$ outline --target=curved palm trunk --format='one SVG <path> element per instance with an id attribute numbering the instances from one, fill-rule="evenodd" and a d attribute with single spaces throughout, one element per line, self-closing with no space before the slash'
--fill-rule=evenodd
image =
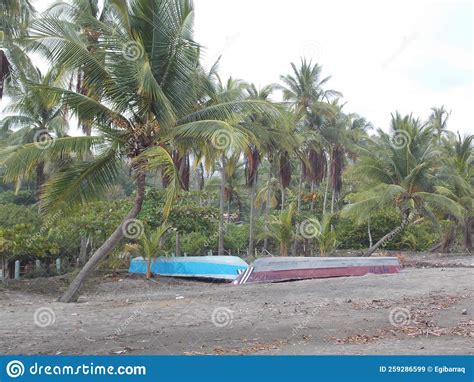
<path id="1" fill-rule="evenodd" d="M 123 227 L 128 220 L 136 218 L 141 210 L 145 194 L 145 174 L 139 174 L 137 181 L 137 193 L 133 207 L 121 223 L 112 234 L 92 256 L 84 266 L 72 282 L 67 290 L 59 300 L 59 301 L 67 303 L 76 302 L 80 291 L 85 281 L 101 260 L 105 258 L 117 245 L 124 236 Z"/>
<path id="2" fill-rule="evenodd" d="M 252 255 L 254 251 L 254 223 L 255 205 L 255 201 L 257 184 L 257 170 L 255 170 L 253 176 L 251 191 L 250 200 L 250 211 L 249 234 L 249 246 L 248 255 Z"/>
<path id="3" fill-rule="evenodd" d="M 392 231 L 384 236 L 374 245 L 370 248 L 369 248 L 365 254 L 366 256 L 370 256 L 371 255 L 380 247 L 384 245 L 402 232 L 408 225 L 410 221 L 410 213 L 407 211 L 403 213 L 402 218 L 402 222 L 400 226 L 396 228 Z"/>
<path id="4" fill-rule="evenodd" d="M 220 256 L 224 255 L 224 236 L 225 232 L 224 221 L 225 196 L 225 159 L 223 155 L 221 158 L 222 165 L 221 176 L 220 200 L 220 212 L 219 221 L 218 244 L 218 255 Z"/>

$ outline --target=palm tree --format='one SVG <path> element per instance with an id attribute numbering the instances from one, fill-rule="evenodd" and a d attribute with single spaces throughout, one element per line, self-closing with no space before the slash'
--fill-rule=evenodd
<path id="1" fill-rule="evenodd" d="M 41 86 L 61 86 L 63 73 L 54 69 L 43 75 L 36 69 L 24 74 L 24 78 L 8 88 L 8 93 L 11 99 L 4 111 L 9 114 L 0 121 L 0 132 L 7 137 L 4 142 L 7 146 L 35 143 L 41 148 L 50 144 L 53 136 L 62 137 L 66 135 L 68 128 L 66 114 L 60 103 L 57 95 L 43 90 Z M 24 178 L 36 177 L 36 192 L 38 196 L 45 179 L 45 162 L 39 161 Z"/>
<path id="2" fill-rule="evenodd" d="M 104 4 L 102 11 L 98 0 L 76 0 L 72 3 L 68 3 L 63 1 L 58 1 L 51 6 L 46 12 L 54 18 L 59 12 L 63 14 L 67 13 L 71 22 L 78 21 L 79 25 L 82 17 L 86 14 L 90 17 L 100 20 L 104 20 L 107 14 L 107 3 Z M 70 75 L 69 89 L 75 88 L 78 93 L 94 98 L 95 89 L 89 87 L 87 83 L 82 79 L 89 77 L 93 73 L 89 73 L 90 68 L 82 67 Z M 93 53 L 101 36 L 101 31 L 87 25 L 82 27 L 79 32 L 82 38 L 85 42 L 86 47 L 89 52 Z M 78 122 L 84 134 L 91 136 L 92 130 L 93 120 L 80 119 Z"/>
<path id="3" fill-rule="evenodd" d="M 327 170 L 329 175 L 324 199 L 323 210 L 325 213 L 326 209 L 327 195 L 330 184 L 331 186 L 331 214 L 334 213 L 334 205 L 337 197 L 339 199 L 343 184 L 343 172 L 349 159 L 355 160 L 355 153 L 352 149 L 355 143 L 361 141 L 366 134 L 367 129 L 371 126 L 365 119 L 354 113 L 347 114 L 342 111 L 344 104 L 339 105 L 339 100 L 337 99 L 331 102 L 334 111 L 333 115 L 325 116 L 325 120 L 320 132 L 326 147 L 328 154 Z"/>
<path id="4" fill-rule="evenodd" d="M 351 203 L 342 210 L 343 216 L 351 215 L 359 222 L 365 221 L 375 210 L 388 206 L 394 206 L 400 211 L 401 225 L 384 236 L 365 253 L 369 255 L 402 232 L 416 215 L 429 218 L 437 225 L 436 212 L 447 212 L 459 218 L 462 214 L 461 209 L 458 203 L 439 193 L 435 190 L 436 182 L 435 173 L 441 167 L 440 152 L 433 140 L 433 129 L 427 125 L 421 125 L 418 119 L 414 119 L 411 115 L 402 117 L 397 113 L 392 119 L 391 130 L 389 134 L 379 130 L 379 137 L 368 139 L 366 147 L 359 147 L 361 156 L 354 168 L 354 174 L 364 181 L 362 190 L 354 195 Z"/>
<path id="5" fill-rule="evenodd" d="M 175 165 L 166 147 L 205 146 L 217 131 L 224 131 L 231 136 L 234 147 L 243 148 L 247 142 L 244 134 L 232 127 L 231 121 L 248 112 L 266 112 L 275 116 L 279 113 L 266 102 L 241 100 L 225 102 L 207 107 L 199 104 L 203 84 L 199 79 L 199 45 L 193 41 L 192 30 L 194 10 L 191 0 L 154 0 L 128 3 L 112 7 L 112 2 L 105 4 L 108 14 L 101 21 L 85 13 L 72 24 L 66 19 L 48 16 L 35 20 L 31 27 L 30 49 L 39 52 L 46 51 L 51 64 L 72 72 L 82 68 L 91 75 L 82 81 L 90 89 L 95 89 L 94 97 L 79 92 L 58 87 L 44 87 L 45 91 L 60 95 L 62 102 L 82 120 L 94 120 L 94 127 L 101 134 L 96 137 L 73 137 L 56 139 L 54 145 L 40 152 L 32 145 L 18 146 L 6 160 L 6 179 L 17 179 L 31 166 L 47 158 L 60 158 L 72 152 L 80 159 L 87 152 L 96 152 L 96 157 L 74 162 L 46 182 L 41 197 L 42 211 L 52 211 L 64 202 L 70 205 L 91 200 L 113 185 L 120 164 L 124 159 L 130 166 L 130 172 L 136 186 L 135 200 L 131 209 L 119 226 L 83 267 L 60 300 L 64 302 L 75 301 L 85 280 L 101 260 L 109 254 L 123 238 L 128 223 L 139 215 L 145 195 L 145 182 L 148 172 L 160 168 L 171 181 L 167 188 L 167 200 L 164 211 L 165 217 L 169 214 L 174 197 L 180 185 Z M 80 37 L 80 30 L 87 26 L 101 32 L 101 37 L 94 52 L 87 49 L 87 42 Z"/>
<path id="6" fill-rule="evenodd" d="M 162 239 L 166 233 L 171 227 L 168 223 L 164 223 L 155 230 L 148 235 L 144 232 L 139 238 L 138 243 L 132 244 L 128 244 L 125 248 L 130 252 L 137 252 L 142 255 L 147 261 L 147 269 L 146 278 L 151 280 L 152 276 L 151 267 L 152 259 L 158 256 L 162 243 Z"/>
<path id="7" fill-rule="evenodd" d="M 278 216 L 271 216 L 268 227 L 269 228 L 268 235 L 271 238 L 275 240 L 279 243 L 279 252 L 280 256 L 288 256 L 288 251 L 292 241 L 296 240 L 300 237 L 295 231 L 293 222 L 295 214 L 295 209 L 294 204 L 290 204 L 287 208 L 281 211 Z"/>
<path id="8" fill-rule="evenodd" d="M 307 142 L 303 147 L 301 154 L 300 168 L 299 201 L 301 197 L 301 191 L 303 179 L 308 179 L 311 183 L 311 192 L 314 193 L 314 187 L 319 185 L 326 175 L 327 154 L 325 153 L 323 140 L 318 136 L 324 124 L 326 119 L 334 114 L 333 106 L 329 103 L 333 98 L 342 96 L 342 94 L 334 90 L 325 90 L 324 87 L 330 79 L 330 76 L 322 78 L 322 67 L 303 58 L 299 67 L 292 63 L 291 64 L 294 73 L 280 77 L 284 85 L 280 88 L 283 90 L 283 98 L 289 105 L 296 117 L 296 124 L 301 126 L 297 129 L 307 138 Z M 314 203 L 311 204 L 313 209 Z M 285 177 L 282 178 L 284 182 Z"/>
<path id="9" fill-rule="evenodd" d="M 446 111 L 443 105 L 440 107 L 432 107 L 432 113 L 429 118 L 429 123 L 433 129 L 439 141 L 443 135 L 448 133 L 447 127 L 447 123 L 451 113 Z"/>
<path id="10" fill-rule="evenodd" d="M 3 0 L 0 4 L 0 100 L 3 98 L 4 86 L 6 80 L 11 80 L 13 75 L 21 68 L 30 64 L 25 54 L 20 50 L 15 42 L 15 39 L 25 36 L 30 17 L 34 15 L 35 11 L 29 0 Z"/>
<path id="11" fill-rule="evenodd" d="M 474 219 L 473 215 L 474 207 L 473 209 L 474 172 L 473 167 L 474 157 L 472 144 L 474 136 L 461 137 L 459 133 L 456 139 L 449 137 L 443 140 L 444 159 L 445 164 L 439 173 L 440 183 L 438 191 L 461 205 L 463 209 L 463 215 L 461 220 L 457 219 L 453 216 L 448 217 L 453 221 L 444 239 L 431 250 L 435 250 L 440 248 L 444 251 L 449 251 L 455 241 L 457 229 L 462 229 L 464 238 L 463 242 L 465 250 L 469 252 L 472 250 L 472 226 Z"/>

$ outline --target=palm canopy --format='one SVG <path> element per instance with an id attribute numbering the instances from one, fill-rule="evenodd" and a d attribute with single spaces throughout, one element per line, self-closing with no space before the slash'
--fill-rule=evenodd
<path id="1" fill-rule="evenodd" d="M 63 136 L 67 133 L 68 128 L 68 124 L 65 111 L 59 102 L 59 97 L 49 92 L 42 91 L 41 86 L 55 86 L 63 84 L 63 72 L 53 69 L 49 71 L 44 75 L 37 69 L 35 69 L 23 75 L 21 80 L 8 88 L 8 94 L 11 99 L 10 102 L 3 112 L 7 114 L 0 122 L 0 133 L 5 137 L 9 138 L 2 143 L 9 145 L 35 142 L 33 139 L 43 132 L 44 134 L 53 133 L 58 137 Z"/>
<path id="2" fill-rule="evenodd" d="M 410 115 L 403 117 L 398 113 L 392 116 L 391 128 L 389 133 L 379 130 L 379 136 L 374 138 L 367 138 L 366 147 L 359 146 L 360 158 L 354 168 L 354 175 L 362 181 L 362 190 L 353 196 L 352 203 L 344 208 L 343 214 L 355 217 L 358 222 L 364 222 L 377 209 L 387 206 L 396 206 L 401 212 L 403 217 L 408 218 L 416 213 L 430 218 L 435 222 L 435 213 L 449 213 L 455 216 L 461 216 L 461 208 L 457 203 L 436 191 L 437 180 L 436 175 L 442 164 L 440 160 L 440 152 L 434 143 L 433 129 L 427 125 L 422 125 L 419 120 L 415 119 Z"/>
<path id="3" fill-rule="evenodd" d="M 340 93 L 334 90 L 325 90 L 324 87 L 330 79 L 330 76 L 322 78 L 322 67 L 307 60 L 302 57 L 300 67 L 291 62 L 293 73 L 288 75 L 282 76 L 280 78 L 284 85 L 282 87 L 284 100 L 290 103 L 298 113 L 305 112 L 324 101 L 328 101 L 334 97 L 341 97 Z"/>
<path id="4" fill-rule="evenodd" d="M 207 144 L 216 132 L 223 130 L 232 137 L 233 145 L 243 149 L 248 141 L 245 133 L 232 127 L 246 112 L 261 112 L 272 118 L 278 116 L 278 111 L 267 102 L 255 100 L 239 100 L 208 104 L 210 97 L 203 97 L 206 82 L 199 64 L 200 47 L 193 39 L 192 31 L 194 12 L 192 2 L 188 0 L 142 0 L 133 2 L 105 1 L 106 15 L 100 21 L 88 12 L 73 17 L 67 12 L 60 17 L 46 14 L 32 23 L 28 46 L 31 51 L 43 53 L 52 66 L 71 72 L 81 69 L 90 74 L 82 80 L 94 93 L 94 97 L 59 86 L 40 86 L 41 91 L 60 97 L 61 102 L 81 120 L 92 120 L 98 137 L 80 137 L 55 139 L 55 144 L 43 149 L 27 145 L 14 148 L 4 162 L 7 166 L 6 178 L 13 180 L 32 167 L 35 162 L 49 156 L 60 158 L 64 155 L 74 155 L 81 159 L 88 150 L 97 154 L 95 158 L 76 161 L 48 181 L 42 195 L 42 208 L 49 210 L 62 201 L 70 203 L 90 200 L 113 184 L 120 160 L 128 160 L 135 174 L 154 169 L 151 164 L 161 167 L 171 162 L 161 147 Z M 94 50 L 88 49 L 90 43 L 81 31 L 88 28 L 100 36 Z"/>

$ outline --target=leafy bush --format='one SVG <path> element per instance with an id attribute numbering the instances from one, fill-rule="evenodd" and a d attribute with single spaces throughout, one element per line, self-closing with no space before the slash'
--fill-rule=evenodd
<path id="1" fill-rule="evenodd" d="M 4 192 L 0 192 L 0 205 L 6 204 L 27 205 L 33 205 L 36 201 L 35 195 L 33 191 L 20 191 L 16 193 L 12 191 L 6 191 Z"/>
<path id="2" fill-rule="evenodd" d="M 72 256 L 77 257 L 80 247 L 80 240 L 82 236 L 90 238 L 93 247 L 98 247 L 108 238 L 117 227 L 126 215 L 131 206 L 131 200 L 127 199 L 122 200 L 104 201 L 93 202 L 79 207 L 74 210 L 70 211 L 55 222 L 54 226 L 50 229 L 49 238 L 61 244 L 61 252 Z"/>
<path id="3" fill-rule="evenodd" d="M 384 249 L 393 250 L 406 250 L 421 251 L 428 250 L 439 238 L 431 223 L 427 221 L 423 221 L 422 223 L 411 225 L 400 235 L 387 243 Z M 335 224 L 335 229 L 340 248 L 347 249 L 363 249 L 369 247 L 368 224 L 356 225 L 352 219 L 344 219 L 337 217 Z M 401 219 L 396 209 L 384 209 L 370 219 L 373 243 L 375 243 L 386 234 L 401 224 Z"/>
<path id="4" fill-rule="evenodd" d="M 213 207 L 201 206 L 193 202 L 183 198 L 179 198 L 173 208 L 169 217 L 168 222 L 182 234 L 187 234 L 195 232 L 200 232 L 211 236 L 218 228 L 219 210 Z M 142 221 L 146 222 L 150 227 L 155 228 L 162 224 L 163 218 L 162 214 L 164 197 L 161 191 L 148 191 L 142 211 L 139 217 Z"/>
<path id="5" fill-rule="evenodd" d="M 226 249 L 233 253 L 239 251 L 246 250 L 248 246 L 249 234 L 249 224 L 238 224 L 228 223 L 226 233 L 224 237 L 224 245 Z"/>

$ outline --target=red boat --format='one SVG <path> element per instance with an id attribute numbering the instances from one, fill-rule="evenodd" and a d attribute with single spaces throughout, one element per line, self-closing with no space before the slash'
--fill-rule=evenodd
<path id="1" fill-rule="evenodd" d="M 323 278 L 353 276 L 362 276 L 370 273 L 375 274 L 387 274 L 398 273 L 400 269 L 400 263 L 398 258 L 394 257 L 267 257 L 255 260 L 251 266 L 242 272 L 232 283 L 236 285 L 240 285 L 249 283 L 268 282 L 277 282 L 318 278 Z"/>

